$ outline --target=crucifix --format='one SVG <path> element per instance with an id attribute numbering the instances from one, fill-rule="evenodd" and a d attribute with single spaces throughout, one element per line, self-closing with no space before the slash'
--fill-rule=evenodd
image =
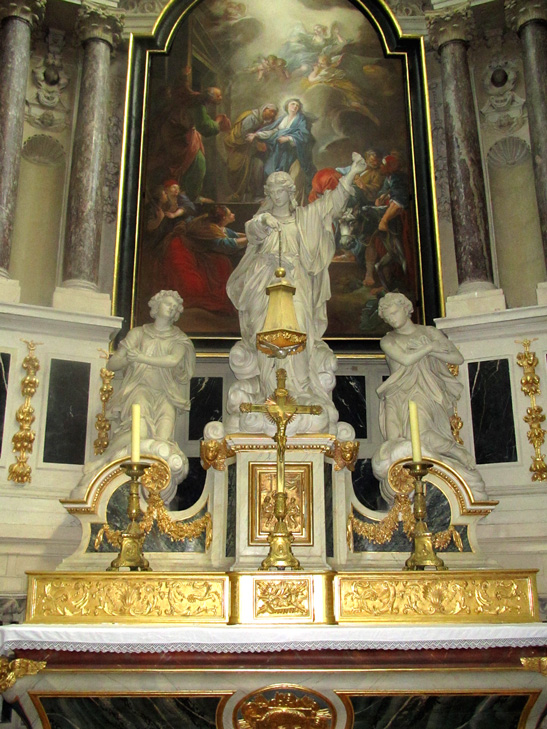
<path id="1" fill-rule="evenodd" d="M 265 570 L 274 569 L 283 570 L 287 568 L 297 570 L 301 569 L 299 561 L 292 552 L 291 542 L 295 541 L 285 522 L 287 495 L 285 491 L 285 453 L 287 440 L 286 427 L 296 414 L 308 414 L 319 415 L 322 411 L 322 407 L 318 405 L 298 405 L 286 388 L 286 372 L 283 368 L 276 371 L 277 386 L 273 394 L 263 404 L 241 403 L 240 408 L 241 412 L 262 412 L 276 425 L 277 431 L 274 437 L 277 447 L 277 480 L 274 513 L 277 520 L 268 538 L 270 549 L 268 556 L 263 560 L 260 569 Z"/>

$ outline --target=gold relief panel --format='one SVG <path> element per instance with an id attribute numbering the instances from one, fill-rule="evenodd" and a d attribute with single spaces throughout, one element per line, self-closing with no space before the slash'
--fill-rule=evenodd
<path id="1" fill-rule="evenodd" d="M 313 546 L 313 516 L 312 463 L 294 463 L 288 462 L 285 466 L 285 488 L 287 495 L 287 513 L 285 521 L 294 538 L 294 544 L 301 546 Z M 274 508 L 277 472 L 275 463 L 251 462 L 249 466 L 249 511 L 250 515 L 249 528 L 249 546 L 262 546 L 268 544 L 268 537 L 275 523 Z"/>
<path id="2" fill-rule="evenodd" d="M 236 705 L 233 714 L 233 728 L 238 729 L 332 729 L 336 723 L 336 710 L 332 703 L 323 695 L 303 687 L 282 684 L 266 687 L 247 696 Z"/>
<path id="3" fill-rule="evenodd" d="M 277 624 L 308 623 L 334 624 L 333 593 L 333 573 L 289 572 L 285 573 L 273 572 L 230 574 L 232 590 L 232 612 L 230 622 L 234 624 Z"/>
<path id="4" fill-rule="evenodd" d="M 419 622 L 502 623 L 539 622 L 539 614 L 534 571 L 475 570 L 475 571 L 425 572 L 340 574 L 335 577 L 335 613 L 339 623 Z"/>
<path id="5" fill-rule="evenodd" d="M 107 622 L 126 623 L 227 623 L 229 598 L 228 579 L 225 575 L 211 574 L 186 574 L 182 577 L 174 573 L 106 573 L 29 573 L 29 586 L 26 621 L 32 623 L 103 623 Z"/>

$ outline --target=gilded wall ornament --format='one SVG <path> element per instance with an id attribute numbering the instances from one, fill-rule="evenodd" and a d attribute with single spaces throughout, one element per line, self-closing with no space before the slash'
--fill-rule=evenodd
<path id="1" fill-rule="evenodd" d="M 111 429 L 111 425 L 106 413 L 108 403 L 113 393 L 113 387 L 111 383 L 115 373 L 111 371 L 106 367 L 102 367 L 100 371 L 100 375 L 102 382 L 100 390 L 100 398 L 102 406 L 101 412 L 96 415 L 95 429 L 98 431 L 98 436 L 94 443 L 94 451 L 95 455 L 101 455 L 107 449 L 109 442 L 109 433 Z M 102 358 L 108 360 L 109 356 L 104 350 L 100 350 Z"/>
<path id="2" fill-rule="evenodd" d="M 25 676 L 34 675 L 46 667 L 46 661 L 35 661 L 27 659 L 20 659 L 10 660 L 4 656 L 0 656 L 0 694 L 13 687 L 18 679 Z"/>
<path id="3" fill-rule="evenodd" d="M 354 471 L 359 451 L 359 441 L 340 441 L 336 440 L 326 455 L 334 460 L 334 469 L 338 471 L 346 468 L 350 471 Z"/>
<path id="4" fill-rule="evenodd" d="M 520 661 L 522 665 L 525 670 L 538 672 L 542 674 L 543 676 L 547 676 L 547 657 L 521 657 Z"/>
<path id="5" fill-rule="evenodd" d="M 532 474 L 531 481 L 547 481 L 547 468 L 544 455 L 540 452 L 545 439 L 546 430 L 541 425 L 545 420 L 545 415 L 542 407 L 537 405 L 536 396 L 540 394 L 540 380 L 536 372 L 538 361 L 536 354 L 529 349 L 533 340 L 525 339 L 515 343 L 522 344 L 524 351 L 518 353 L 516 359 L 519 366 L 523 368 L 523 375 L 520 381 L 522 390 L 526 396 L 530 398 L 530 404 L 523 419 L 529 426 L 527 434 L 528 440 L 535 450 L 532 459 L 532 464 L 529 469 Z"/>
<path id="6" fill-rule="evenodd" d="M 21 391 L 25 401 L 18 409 L 16 413 L 16 419 L 19 424 L 19 429 L 12 437 L 12 451 L 18 453 L 16 463 L 9 465 L 8 480 L 18 483 L 31 483 L 31 468 L 28 464 L 28 454 L 32 452 L 36 435 L 31 426 L 35 420 L 34 409 L 31 405 L 31 399 L 35 394 L 39 384 L 36 374 L 40 367 L 39 361 L 35 353 L 36 347 L 42 344 L 29 340 L 21 340 L 27 345 L 28 353 L 22 363 L 22 367 L 27 373 L 21 382 Z"/>
<path id="7" fill-rule="evenodd" d="M 200 443 L 200 457 L 202 467 L 207 471 L 211 466 L 216 470 L 223 471 L 226 467 L 226 460 L 236 454 L 227 444 L 225 439 L 222 440 L 202 440 Z"/>
<path id="8" fill-rule="evenodd" d="M 304 616 L 310 614 L 310 580 L 304 579 L 256 580 L 255 611 L 255 616 L 273 616 L 277 617 L 290 616 Z"/>

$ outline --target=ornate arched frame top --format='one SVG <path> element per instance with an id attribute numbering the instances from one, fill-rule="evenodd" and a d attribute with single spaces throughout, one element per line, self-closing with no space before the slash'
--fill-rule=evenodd
<path id="1" fill-rule="evenodd" d="M 181 27 L 191 25 L 194 14 L 202 4 L 211 4 L 213 0 L 173 0 L 164 8 L 150 36 L 131 35 L 125 118 L 114 290 L 114 312 L 124 318 L 124 332 L 133 325 L 143 323 L 143 265 L 145 269 L 143 234 L 146 211 L 146 146 L 153 135 L 149 127 L 151 112 L 152 65 L 157 57 L 169 57 Z M 389 7 L 380 0 L 347 0 L 347 6 L 360 12 L 369 22 L 376 33 L 385 59 L 399 59 L 402 71 L 407 148 L 405 164 L 409 190 L 409 219 L 413 233 L 414 261 L 406 271 L 407 278 L 414 277 L 414 298 L 419 319 L 427 324 L 443 313 L 443 298 L 437 227 L 425 63 L 424 42 L 422 37 L 404 35 Z M 357 105 L 349 74 L 341 70 L 348 54 L 343 51 L 326 59 L 333 69 L 330 78 L 321 85 L 335 91 L 353 113 Z M 365 332 L 361 335 L 327 330 L 327 338 L 337 352 L 375 350 L 382 332 Z M 205 351 L 225 351 L 240 332 L 214 331 L 194 331 L 183 321 L 181 325 L 194 339 L 197 347 Z M 388 268 L 380 271 L 380 278 L 375 274 L 375 286 L 370 283 L 367 296 L 376 297 L 384 290 L 400 290 L 400 278 L 387 279 L 400 263 L 392 260 Z M 375 265 L 385 253 L 387 244 L 381 239 L 375 245 L 377 249 Z M 376 146 L 382 156 L 392 153 L 385 142 Z M 363 107 L 363 129 L 374 115 Z M 302 82 L 312 86 L 313 71 L 302 76 Z M 403 268 L 404 242 L 400 241 L 398 254 Z M 349 162 L 347 151 L 340 156 L 340 167 Z M 225 192 L 214 199 L 219 203 L 228 202 Z M 233 123 L 242 108 L 235 108 L 230 115 Z M 172 288 L 162 281 L 155 288 Z M 236 206 L 238 215 L 243 216 L 243 206 Z M 365 256 L 363 252 L 361 274 L 365 269 Z M 257 206 L 246 215 L 249 220 Z M 383 119 L 375 123 L 382 129 Z M 229 0 L 214 0 L 217 4 Z M 197 213 L 208 212 L 205 207 Z M 355 150 L 364 153 L 365 148 Z"/>

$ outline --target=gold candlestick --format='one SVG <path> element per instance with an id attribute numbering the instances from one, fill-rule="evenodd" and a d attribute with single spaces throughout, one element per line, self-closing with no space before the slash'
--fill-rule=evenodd
<path id="1" fill-rule="evenodd" d="M 271 397 L 263 404 L 241 403 L 240 412 L 260 412 L 266 414 L 272 422 L 276 423 L 277 431 L 274 439 L 277 445 L 277 480 L 274 507 L 274 514 L 277 520 L 268 537 L 270 548 L 269 554 L 261 564 L 260 570 L 276 569 L 281 570 L 290 569 L 301 570 L 300 561 L 293 555 L 291 544 L 295 539 L 285 523 L 287 495 L 285 491 L 285 453 L 287 441 L 286 430 L 287 425 L 295 415 L 304 413 L 318 415 L 322 413 L 322 408 L 318 405 L 299 406 L 286 388 L 286 372 L 283 368 L 276 371 L 277 387 Z"/>
<path id="2" fill-rule="evenodd" d="M 431 567 L 437 570 L 444 570 L 448 569 L 444 564 L 443 560 L 436 555 L 432 540 L 433 535 L 429 530 L 426 522 L 427 514 L 423 478 L 434 464 L 424 461 L 413 461 L 403 465 L 413 475 L 415 492 L 414 501 L 414 514 L 416 523 L 413 532 L 413 548 L 410 556 L 405 563 L 404 570 L 423 570 L 427 567 Z"/>
<path id="3" fill-rule="evenodd" d="M 129 484 L 130 488 L 127 513 L 129 520 L 128 526 L 121 534 L 121 545 L 119 554 L 111 563 L 107 571 L 117 571 L 126 566 L 131 571 L 151 571 L 148 560 L 143 555 L 143 545 L 146 534 L 141 528 L 138 520 L 141 515 L 139 493 L 140 479 L 148 466 L 141 462 L 131 461 L 121 466 L 130 478 Z"/>

